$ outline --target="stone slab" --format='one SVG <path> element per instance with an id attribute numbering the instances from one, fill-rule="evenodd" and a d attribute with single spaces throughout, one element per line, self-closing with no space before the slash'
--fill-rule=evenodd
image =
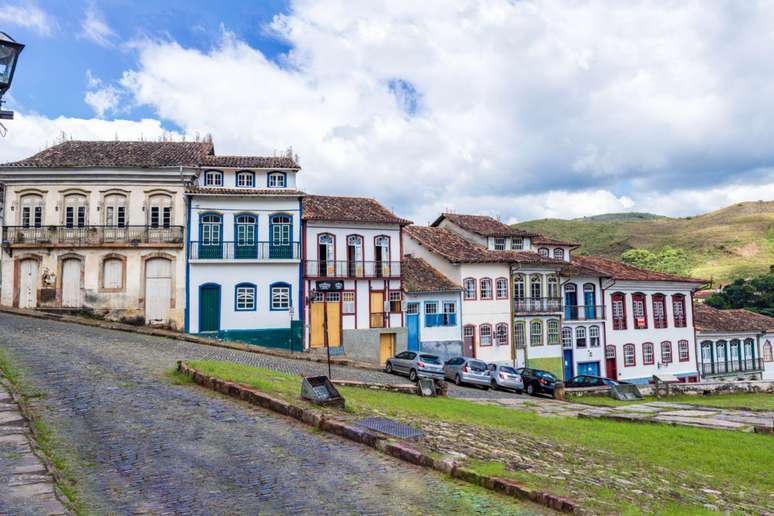
<path id="1" fill-rule="evenodd" d="M 715 416 L 721 412 L 717 410 L 676 410 L 674 411 L 667 411 L 659 413 L 662 415 L 674 416 L 687 417 L 691 418 L 694 417 L 708 417 Z"/>

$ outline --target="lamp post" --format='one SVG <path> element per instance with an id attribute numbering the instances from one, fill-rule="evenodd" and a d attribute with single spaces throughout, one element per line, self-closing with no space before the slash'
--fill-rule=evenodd
<path id="1" fill-rule="evenodd" d="M 18 57 L 24 47 L 24 45 L 17 42 L 7 34 L 0 31 L 0 119 L 13 119 L 14 111 L 6 111 L 2 110 L 2 97 L 10 87 L 13 80 L 15 70 Z"/>

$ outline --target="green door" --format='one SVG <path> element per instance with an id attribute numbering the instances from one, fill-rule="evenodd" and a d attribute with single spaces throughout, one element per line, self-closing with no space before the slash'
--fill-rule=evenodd
<path id="1" fill-rule="evenodd" d="M 220 286 L 209 284 L 200 287 L 199 306 L 199 332 L 217 332 L 219 329 L 220 315 Z"/>

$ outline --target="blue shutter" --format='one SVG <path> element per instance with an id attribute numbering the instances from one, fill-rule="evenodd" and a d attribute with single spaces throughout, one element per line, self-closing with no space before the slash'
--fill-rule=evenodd
<path id="1" fill-rule="evenodd" d="M 448 325 L 451 326 L 455 326 L 456 324 L 456 313 L 451 313 L 453 314 L 449 314 L 448 319 Z"/>

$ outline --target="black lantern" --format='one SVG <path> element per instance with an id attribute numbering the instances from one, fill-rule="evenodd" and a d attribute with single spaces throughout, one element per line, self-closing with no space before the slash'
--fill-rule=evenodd
<path id="1" fill-rule="evenodd" d="M 2 105 L 2 97 L 11 86 L 18 57 L 25 45 L 18 43 L 12 38 L 4 32 L 0 32 L 0 108 Z M 13 117 L 13 111 L 3 111 L 0 109 L 0 119 L 9 119 Z"/>

